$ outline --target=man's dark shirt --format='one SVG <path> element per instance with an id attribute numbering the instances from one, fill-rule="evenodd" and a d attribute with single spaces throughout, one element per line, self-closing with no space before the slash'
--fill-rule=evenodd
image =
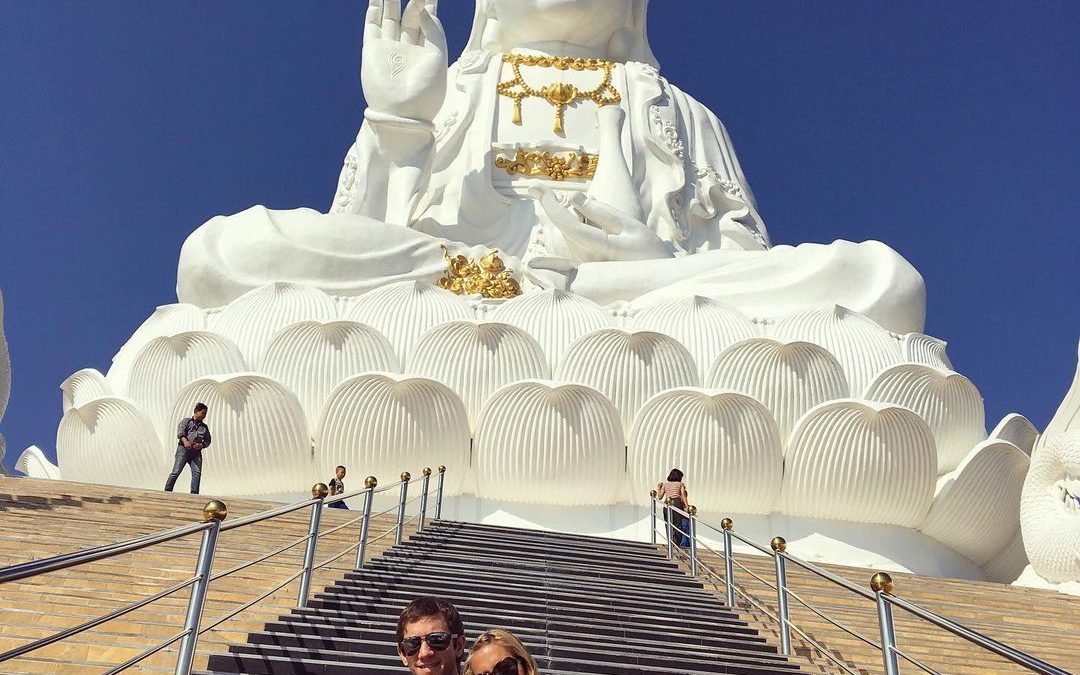
<path id="1" fill-rule="evenodd" d="M 207 425 L 203 422 L 195 420 L 191 418 L 184 418 L 179 424 L 177 429 L 178 443 L 178 447 L 183 448 L 183 443 L 178 440 L 182 437 L 186 437 L 192 443 L 200 443 L 204 449 L 211 444 L 211 435 Z"/>

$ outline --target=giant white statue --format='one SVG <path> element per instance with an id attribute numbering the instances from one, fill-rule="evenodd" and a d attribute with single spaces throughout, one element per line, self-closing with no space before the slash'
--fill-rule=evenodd
<path id="1" fill-rule="evenodd" d="M 220 306 L 272 280 L 298 282 L 338 295 L 354 295 L 399 279 L 431 280 L 444 265 L 440 245 L 496 249 L 511 261 L 527 289 L 565 289 L 604 305 L 618 300 L 646 302 L 692 294 L 719 299 L 735 307 L 776 315 L 832 303 L 858 311 L 897 333 L 922 330 L 925 292 L 919 274 L 891 249 L 878 243 L 770 247 L 768 234 L 724 126 L 708 109 L 662 77 L 645 33 L 647 0 L 584 0 L 554 3 L 529 0 L 478 0 L 472 35 L 461 58 L 447 69 L 447 45 L 432 2 L 412 2 L 399 18 L 399 2 L 372 2 L 367 15 L 361 75 L 367 107 L 356 141 L 348 151 L 329 216 L 309 210 L 274 212 L 260 207 L 208 222 L 184 244 L 177 283 L 179 300 L 204 307 Z"/>
<path id="2" fill-rule="evenodd" d="M 706 107 L 662 77 L 646 32 L 647 0 L 478 0 L 470 43 L 451 66 L 434 0 L 372 0 L 365 20 L 361 75 L 368 109 L 348 151 L 329 213 L 256 207 L 202 224 L 183 245 L 177 279 L 178 303 L 158 307 L 116 355 L 107 374 L 81 369 L 62 383 L 64 414 L 57 433 L 58 470 L 64 478 L 160 488 L 170 466 L 176 421 L 198 400 L 208 403 L 215 443 L 204 464 L 202 490 L 223 495 L 295 496 L 343 463 L 353 476 L 395 477 L 403 470 L 446 464 L 450 517 L 647 539 L 649 489 L 674 466 L 686 472 L 691 498 L 707 521 L 733 516 L 740 530 L 763 541 L 782 533 L 795 554 L 835 562 L 1013 582 L 1028 563 L 1020 533 L 1020 498 L 1037 432 L 1025 418 L 1010 414 L 988 434 L 982 400 L 974 383 L 953 370 L 942 341 L 924 334 L 924 289 L 921 277 L 898 253 L 879 242 L 773 246 L 725 127 Z"/>

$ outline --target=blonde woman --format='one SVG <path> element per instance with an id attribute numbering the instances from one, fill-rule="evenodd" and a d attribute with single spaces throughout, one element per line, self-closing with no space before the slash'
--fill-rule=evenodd
<path id="1" fill-rule="evenodd" d="M 478 637 L 474 643 L 465 664 L 464 675 L 539 675 L 535 661 L 518 638 L 506 630 L 498 629 L 490 629 Z"/>

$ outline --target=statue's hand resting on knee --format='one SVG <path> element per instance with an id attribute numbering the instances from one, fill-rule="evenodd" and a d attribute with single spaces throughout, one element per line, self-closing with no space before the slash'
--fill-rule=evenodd
<path id="1" fill-rule="evenodd" d="M 402 15 L 401 0 L 371 0 L 366 15 L 362 54 L 361 83 L 369 109 L 385 115 L 430 123 L 443 104 L 447 84 L 448 54 L 445 33 L 437 17 L 437 0 L 411 0 Z"/>

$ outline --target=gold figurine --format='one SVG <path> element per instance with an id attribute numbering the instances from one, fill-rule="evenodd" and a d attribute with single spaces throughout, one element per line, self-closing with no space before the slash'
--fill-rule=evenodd
<path id="1" fill-rule="evenodd" d="M 447 266 L 447 270 L 437 283 L 439 287 L 459 295 L 479 294 L 486 298 L 504 299 L 519 296 L 522 292 L 519 283 L 513 277 L 496 250 L 492 251 L 482 257 L 477 261 L 472 261 L 462 255 L 451 256 L 445 246 L 441 246 Z"/>
<path id="2" fill-rule="evenodd" d="M 514 100 L 513 124 L 522 124 L 521 101 L 526 98 L 542 98 L 555 108 L 554 132 L 564 134 L 564 114 L 566 107 L 582 100 L 591 100 L 599 106 L 621 103 L 621 95 L 612 83 L 613 62 L 607 60 L 512 54 L 503 54 L 503 61 L 512 66 L 514 78 L 497 84 L 498 93 Z M 527 84 L 521 72 L 521 65 L 580 71 L 603 71 L 603 79 L 597 87 L 588 91 L 581 91 L 574 85 L 563 82 L 552 83 L 538 90 Z"/>

